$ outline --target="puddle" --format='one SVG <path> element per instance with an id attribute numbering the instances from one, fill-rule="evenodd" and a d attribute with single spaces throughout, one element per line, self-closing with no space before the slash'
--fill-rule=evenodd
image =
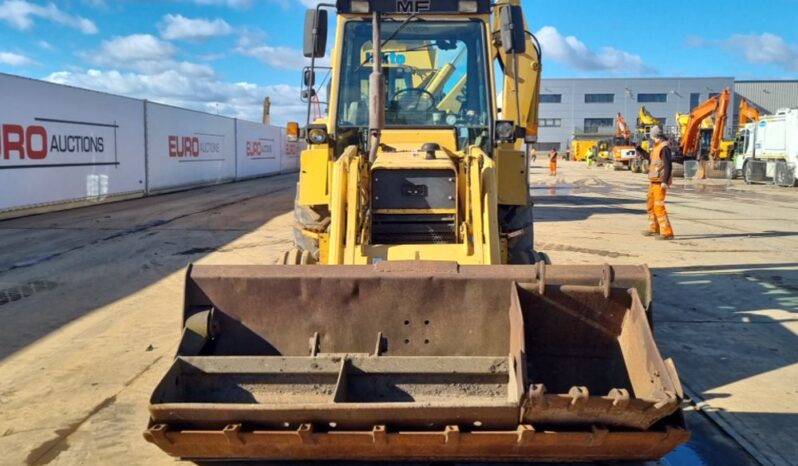
<path id="1" fill-rule="evenodd" d="M 703 457 L 699 451 L 693 447 L 692 441 L 682 445 L 681 445 L 658 462 L 662 466 L 719 466 L 724 463 L 714 463 L 707 462 L 708 458 Z"/>
<path id="2" fill-rule="evenodd" d="M 583 180 L 573 183 L 568 183 L 564 181 L 538 182 L 530 184 L 530 194 L 533 196 L 555 196 L 585 193 L 594 193 L 605 194 L 620 191 L 620 186 L 610 184 L 600 180 L 593 179 Z"/>

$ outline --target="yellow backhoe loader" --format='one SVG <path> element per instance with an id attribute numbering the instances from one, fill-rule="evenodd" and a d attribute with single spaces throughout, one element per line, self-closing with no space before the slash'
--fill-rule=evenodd
<path id="1" fill-rule="evenodd" d="M 519 0 L 383 0 L 339 0 L 336 5 L 322 4 L 307 13 L 304 51 L 312 62 L 304 81 L 313 87 L 315 61 L 325 55 L 328 11 L 334 9 L 337 19 L 327 118 L 307 122 L 295 213 L 297 247 L 276 266 L 191 266 L 187 276 L 182 335 L 174 363 L 152 394 L 145 438 L 171 455 L 196 460 L 626 460 L 660 458 L 689 437 L 680 408 L 683 394 L 673 363 L 660 355 L 651 331 L 651 276 L 646 266 L 554 266 L 532 248 L 532 204 L 529 198 L 527 152 L 520 147 L 536 140 L 542 50 L 526 26 Z M 502 99 L 494 92 L 494 62 L 504 71 Z M 430 59 L 424 65 L 401 54 L 422 49 Z"/>

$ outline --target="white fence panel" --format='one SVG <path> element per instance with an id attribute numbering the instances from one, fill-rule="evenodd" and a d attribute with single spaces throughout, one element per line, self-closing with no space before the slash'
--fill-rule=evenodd
<path id="1" fill-rule="evenodd" d="M 304 141 L 296 142 L 292 142 L 288 141 L 285 131 L 283 131 L 281 135 L 282 158 L 281 161 L 281 173 L 291 173 L 299 171 L 300 152 L 305 148 L 306 144 Z"/>
<path id="2" fill-rule="evenodd" d="M 143 101 L 131 99 L 13 76 L 0 74 L 0 207 L 0 213 L 38 207 L 48 211 L 47 206 L 68 203 L 82 204 L 116 197 L 142 195 L 145 188 Z"/>
<path id="3" fill-rule="evenodd" d="M 154 192 L 221 183 L 234 180 L 236 175 L 235 134 L 235 120 L 228 118 L 147 102 L 146 106 L 147 120 L 147 167 L 149 192 Z"/>
<path id="4" fill-rule="evenodd" d="M 283 155 L 283 149 L 281 145 L 281 135 L 285 130 L 281 128 L 252 122 L 237 120 L 236 125 L 237 149 L 237 179 L 243 179 L 279 173 L 281 169 L 281 159 Z"/>

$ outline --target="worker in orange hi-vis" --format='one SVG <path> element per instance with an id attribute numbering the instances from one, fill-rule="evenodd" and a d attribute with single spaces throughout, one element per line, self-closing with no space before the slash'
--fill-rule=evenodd
<path id="1" fill-rule="evenodd" d="M 557 172 L 557 164 L 558 152 L 553 148 L 552 148 L 549 153 L 549 160 L 550 176 L 556 176 Z"/>
<path id="2" fill-rule="evenodd" d="M 665 202 L 668 190 L 672 184 L 672 155 L 671 150 L 659 126 L 654 126 L 651 130 L 651 136 L 654 141 L 654 148 L 649 154 L 641 147 L 636 148 L 649 160 L 649 187 L 647 201 L 647 208 L 650 225 L 648 230 L 644 231 L 644 236 L 656 236 L 657 239 L 672 240 L 675 236 L 667 212 Z"/>

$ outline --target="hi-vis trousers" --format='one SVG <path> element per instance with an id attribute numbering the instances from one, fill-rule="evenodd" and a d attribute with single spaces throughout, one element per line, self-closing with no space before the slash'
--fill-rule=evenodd
<path id="1" fill-rule="evenodd" d="M 673 236 L 673 230 L 669 220 L 665 204 L 667 188 L 663 190 L 662 183 L 658 183 L 650 182 L 647 201 L 647 207 L 650 224 L 650 231 L 656 234 L 660 234 L 664 236 Z"/>

